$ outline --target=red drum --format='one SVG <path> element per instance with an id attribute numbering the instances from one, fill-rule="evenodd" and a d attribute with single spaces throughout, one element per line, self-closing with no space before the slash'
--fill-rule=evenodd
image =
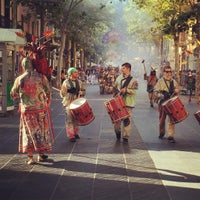
<path id="1" fill-rule="evenodd" d="M 113 98 L 108 101 L 104 102 L 104 104 L 112 121 L 112 123 L 115 123 L 124 119 L 130 116 L 126 108 L 126 106 L 124 100 L 121 96 L 116 96 L 118 97 Z"/>
<path id="2" fill-rule="evenodd" d="M 200 111 L 198 111 L 194 113 L 195 118 L 196 118 L 200 125 Z"/>
<path id="3" fill-rule="evenodd" d="M 180 99 L 178 96 L 174 96 L 176 97 L 173 97 L 166 101 L 162 104 L 164 110 L 169 116 L 171 120 L 174 124 L 182 121 L 188 117 L 188 112 L 186 112 L 185 108 Z"/>
<path id="4" fill-rule="evenodd" d="M 84 98 L 79 98 L 71 102 L 71 103 L 69 107 L 71 112 L 73 116 L 77 122 L 78 125 L 83 126 L 88 124 L 92 122 L 95 118 L 93 112 L 86 99 Z"/>

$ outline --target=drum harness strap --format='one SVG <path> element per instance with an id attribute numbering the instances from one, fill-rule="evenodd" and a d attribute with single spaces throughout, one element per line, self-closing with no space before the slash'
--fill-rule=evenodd
<path id="1" fill-rule="evenodd" d="M 128 76 L 128 77 L 121 80 L 121 85 L 120 89 L 126 88 L 130 82 L 132 78 L 132 76 Z M 121 96 L 126 96 L 124 95 L 123 95 L 120 93 Z M 124 82 L 122 86 L 122 84 L 123 80 Z"/>
<path id="2" fill-rule="evenodd" d="M 170 86 L 168 86 L 168 85 L 165 78 L 164 79 L 165 83 L 168 89 L 168 94 L 169 92 L 170 98 L 171 98 L 174 92 L 174 83 L 172 79 L 170 82 Z"/>
<path id="3" fill-rule="evenodd" d="M 166 85 L 168 89 L 168 92 L 164 90 L 163 89 L 162 93 L 164 96 L 164 98 L 160 100 L 159 104 L 161 104 L 165 101 L 171 98 L 174 94 L 174 83 L 172 79 L 170 82 L 170 86 L 168 86 L 168 85 L 165 78 L 163 78 Z"/>
<path id="4" fill-rule="evenodd" d="M 75 87 L 76 91 L 75 94 L 77 97 L 80 89 L 80 86 L 78 80 L 75 80 Z M 74 86 L 71 80 L 69 78 L 69 83 L 71 88 L 74 88 Z"/>
<path id="5" fill-rule="evenodd" d="M 128 76 L 128 77 L 121 80 L 121 89 L 124 88 L 126 88 L 129 84 L 132 78 L 132 76 Z M 123 120 L 124 127 L 127 127 L 130 123 L 130 121 L 128 117 Z M 123 96 L 120 92 L 120 95 L 124 97 L 126 95 L 124 94 Z M 124 80 L 124 84 L 123 82 Z"/>

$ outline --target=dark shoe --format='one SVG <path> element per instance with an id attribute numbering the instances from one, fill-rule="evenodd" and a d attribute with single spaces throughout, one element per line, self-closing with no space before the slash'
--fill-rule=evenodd
<path id="1" fill-rule="evenodd" d="M 121 139 L 121 133 L 116 133 L 116 137 L 118 141 L 119 140 Z"/>
<path id="2" fill-rule="evenodd" d="M 157 137 L 160 139 L 164 139 L 163 138 L 165 134 L 163 133 L 159 133 L 161 134 Z"/>
<path id="3" fill-rule="evenodd" d="M 77 135 L 75 135 L 75 139 L 80 139 L 80 137 L 77 133 Z"/>
<path id="4" fill-rule="evenodd" d="M 44 155 L 39 155 L 38 158 L 38 162 L 41 162 L 47 159 L 48 157 L 48 155 L 42 154 Z"/>
<path id="5" fill-rule="evenodd" d="M 170 143 L 175 143 L 176 142 L 174 138 L 170 136 L 169 135 L 168 140 Z"/>
<path id="6" fill-rule="evenodd" d="M 68 139 L 71 141 L 69 142 L 76 142 L 76 140 L 77 139 L 73 138 Z"/>
<path id="7" fill-rule="evenodd" d="M 127 138 L 123 138 L 123 143 L 128 143 L 128 139 Z"/>

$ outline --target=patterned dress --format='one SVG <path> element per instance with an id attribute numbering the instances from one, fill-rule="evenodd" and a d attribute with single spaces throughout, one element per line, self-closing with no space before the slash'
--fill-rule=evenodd
<path id="1" fill-rule="evenodd" d="M 26 71 L 25 73 L 16 78 L 12 89 L 10 94 L 13 99 L 20 98 L 19 112 L 21 113 L 20 117 L 19 138 L 19 152 L 35 152 L 33 151 L 40 152 L 50 152 L 52 149 L 52 139 L 49 128 L 48 107 L 48 102 L 50 102 L 51 98 L 49 83 L 45 76 L 35 71 L 30 72 Z"/>

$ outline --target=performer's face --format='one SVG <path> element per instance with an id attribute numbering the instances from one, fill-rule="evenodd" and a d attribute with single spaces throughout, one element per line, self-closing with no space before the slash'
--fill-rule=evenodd
<path id="1" fill-rule="evenodd" d="M 76 71 L 71 74 L 70 78 L 73 80 L 74 80 L 78 79 L 79 75 L 79 73 L 77 69 Z"/>
<path id="2" fill-rule="evenodd" d="M 168 80 L 170 80 L 172 76 L 172 70 L 170 69 L 165 69 L 164 73 L 164 77 Z"/>
<path id="3" fill-rule="evenodd" d="M 125 77 L 129 76 L 130 72 L 130 69 L 128 67 L 124 66 L 122 66 L 121 70 L 124 77 Z"/>

